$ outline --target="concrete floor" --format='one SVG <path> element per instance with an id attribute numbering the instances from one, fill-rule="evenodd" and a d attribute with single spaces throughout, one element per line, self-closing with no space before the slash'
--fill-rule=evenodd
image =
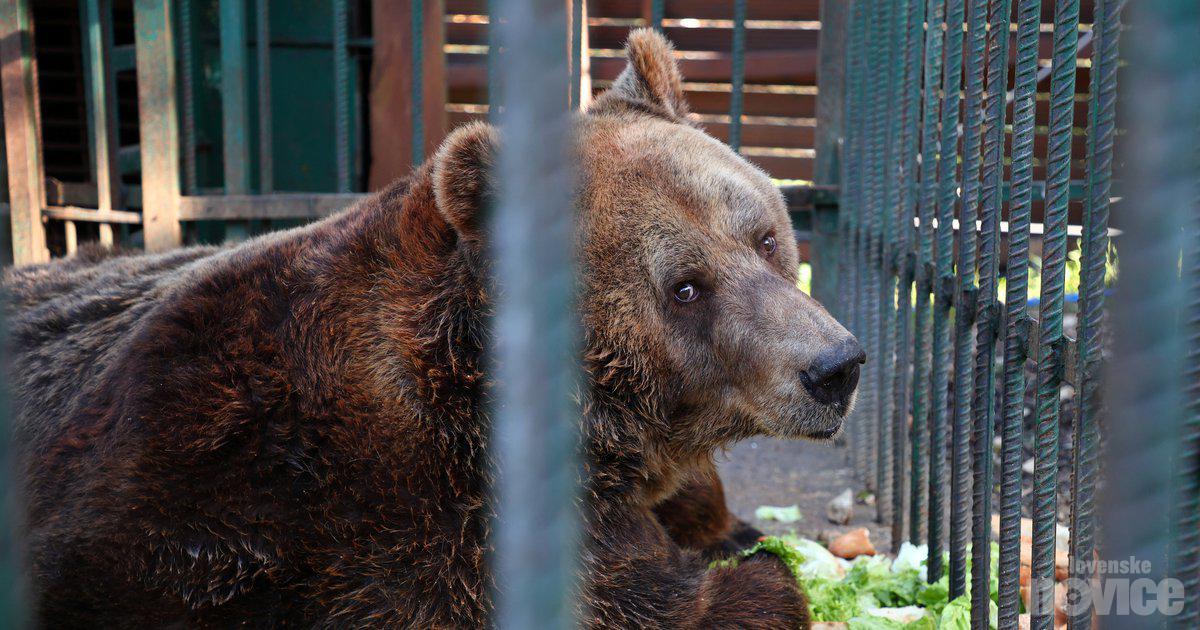
<path id="1" fill-rule="evenodd" d="M 849 487 L 856 495 L 861 490 L 847 462 L 845 448 L 830 442 L 793 441 L 768 438 L 757 438 L 739 443 L 717 459 L 730 509 L 736 514 L 766 533 L 780 534 L 792 531 L 802 536 L 817 539 L 824 533 L 834 530 L 842 531 L 858 527 L 868 527 L 872 541 L 880 552 L 889 551 L 890 531 L 876 523 L 874 507 L 855 502 L 853 519 L 847 526 L 835 525 L 826 519 L 826 506 L 831 499 Z M 799 522 L 788 524 L 754 520 L 754 511 L 759 505 L 789 506 L 798 505 L 803 516 Z"/>

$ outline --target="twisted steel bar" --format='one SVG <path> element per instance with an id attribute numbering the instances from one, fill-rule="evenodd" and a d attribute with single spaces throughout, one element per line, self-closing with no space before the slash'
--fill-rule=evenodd
<path id="1" fill-rule="evenodd" d="M 734 25 L 732 33 L 732 51 L 730 117 L 729 144 L 735 152 L 740 152 L 741 144 L 742 118 L 744 95 L 745 57 L 745 38 L 746 0 L 735 0 L 733 17 Z"/>
<path id="2" fill-rule="evenodd" d="M 1016 630 L 1020 601 L 1019 585 L 1022 466 L 1022 438 L 1026 384 L 1025 373 L 1030 322 L 1027 312 L 1027 294 L 1032 193 L 1033 144 L 1035 131 L 1035 108 L 1037 85 L 1038 42 L 1041 16 L 1041 0 L 1018 0 L 1017 18 L 1011 160 L 1011 193 L 1009 215 L 1009 246 L 1006 272 L 1004 359 L 1002 391 L 1002 430 L 1000 518 L 998 581 L 998 621 L 1000 630 Z"/>
<path id="3" fill-rule="evenodd" d="M 863 141 L 865 117 L 863 98 L 865 79 L 864 51 L 866 36 L 866 0 L 854 0 L 851 10 L 850 28 L 846 52 L 847 86 L 844 104 L 846 126 L 845 157 L 842 163 L 842 206 L 839 217 L 844 227 L 843 240 L 849 253 L 840 260 L 846 269 L 847 290 L 842 291 L 845 300 L 847 317 L 850 328 L 857 336 L 862 336 L 861 313 L 861 285 L 862 267 Z M 866 479 L 866 459 L 862 409 L 860 405 L 855 408 L 853 417 L 849 419 L 848 437 L 856 475 L 861 481 Z"/>
<path id="4" fill-rule="evenodd" d="M 971 429 L 973 386 L 973 328 L 977 290 L 974 280 L 976 261 L 976 218 L 979 205 L 982 125 L 982 105 L 988 0 L 971 0 L 969 5 L 967 39 L 969 43 L 964 71 L 965 88 L 962 157 L 962 195 L 959 201 L 958 255 L 956 272 L 954 365 L 955 369 L 951 467 L 950 572 L 949 584 L 951 599 L 966 592 L 966 562 L 971 500 Z"/>
<path id="5" fill-rule="evenodd" d="M 1059 448 L 1060 391 L 1064 366 L 1065 344 L 1062 322 L 1063 314 L 1071 148 L 1076 72 L 1076 48 L 1079 18 L 1079 0 L 1057 0 L 1055 8 L 1054 46 L 1051 88 L 1049 144 L 1047 160 L 1045 223 L 1039 321 L 1039 345 L 1032 559 L 1030 590 L 1031 606 L 1031 625 L 1034 630 L 1048 630 L 1053 627 L 1054 613 L 1053 597 Z"/>
<path id="6" fill-rule="evenodd" d="M 583 37 L 586 30 L 584 11 L 585 0 L 571 0 L 571 47 L 569 101 L 569 106 L 573 111 L 581 108 L 582 99 L 581 90 L 583 57 L 586 53 L 583 44 Z"/>
<path id="7" fill-rule="evenodd" d="M 424 27 L 423 2 L 416 0 L 411 2 L 410 25 L 411 84 L 410 90 L 412 139 L 411 152 L 411 162 L 414 167 L 424 161 L 424 60 Z"/>
<path id="8" fill-rule="evenodd" d="M 876 493 L 877 511 L 880 504 L 878 500 L 883 484 L 881 437 L 883 430 L 879 421 L 882 404 L 882 377 L 880 368 L 882 355 L 880 291 L 882 259 L 881 242 L 885 170 L 887 89 L 871 89 L 866 138 L 866 222 L 864 245 L 866 260 L 866 281 L 863 287 L 867 354 L 871 358 L 864 376 L 866 400 L 864 415 L 868 428 L 867 460 L 869 468 L 868 488 Z M 890 18 L 890 2 L 882 2 L 882 8 L 876 7 L 869 19 L 870 26 L 868 68 L 878 68 L 887 64 Z"/>
<path id="9" fill-rule="evenodd" d="M 350 123 L 349 118 L 349 65 L 347 44 L 349 23 L 348 18 L 347 0 L 333 0 L 333 22 L 332 26 L 334 83 L 335 137 L 337 192 L 351 192 L 351 161 L 349 150 Z"/>
<path id="10" fill-rule="evenodd" d="M 963 49 L 964 0 L 947 0 L 940 144 L 940 158 L 938 164 L 939 195 L 932 342 L 932 388 L 931 402 L 933 419 L 930 434 L 930 472 L 929 555 L 927 575 L 930 582 L 936 582 L 943 575 L 942 557 L 945 496 L 945 435 L 948 419 L 947 407 L 949 350 L 949 318 L 953 300 L 954 264 L 953 260 L 954 244 L 953 220 L 958 188 L 957 160 L 959 135 L 958 130 Z"/>
<path id="11" fill-rule="evenodd" d="M 880 523 L 889 524 L 893 521 L 893 489 L 894 485 L 893 462 L 897 455 L 894 448 L 893 430 L 896 329 L 896 294 L 897 210 L 900 205 L 900 187 L 898 165 L 902 158 L 900 151 L 901 116 L 886 116 L 887 123 L 881 167 L 879 173 L 883 190 L 883 204 L 878 208 L 880 229 L 878 302 L 879 308 L 879 352 L 876 361 L 879 372 L 879 388 L 877 417 L 879 449 L 878 470 L 877 515 Z M 904 55 L 901 47 L 904 41 L 907 0 L 899 0 L 889 4 L 885 13 L 887 21 L 888 33 L 885 62 L 889 68 L 886 84 L 886 103 L 892 104 L 897 102 L 902 85 Z"/>
<path id="12" fill-rule="evenodd" d="M 1118 40 L 1121 27 L 1120 14 L 1124 0 L 1097 0 L 1094 6 L 1092 30 L 1093 46 L 1089 101 L 1087 173 L 1088 192 L 1082 226 L 1078 338 L 1079 412 L 1073 427 L 1073 472 L 1071 480 L 1071 527 L 1069 572 L 1073 579 L 1072 588 L 1089 589 L 1093 572 L 1088 570 L 1095 551 L 1094 490 L 1097 478 L 1096 458 L 1099 440 L 1097 418 L 1100 409 L 1102 346 L 1102 328 L 1108 240 L 1108 226 L 1115 127 L 1115 116 Z M 1092 625 L 1092 606 L 1079 606 L 1069 620 L 1070 630 L 1085 630 Z M 1092 602 L 1090 593 L 1079 593 L 1080 601 Z"/>
<path id="13" fill-rule="evenodd" d="M 974 627 L 987 627 L 990 615 L 990 555 L 993 477 L 994 401 L 995 379 L 994 363 L 1000 312 L 997 296 L 1000 228 L 1003 188 L 1004 127 L 1005 119 L 1011 0 L 991 0 L 988 17 L 986 106 L 981 183 L 980 231 L 977 266 L 979 280 L 976 315 L 976 355 L 974 379 L 973 432 L 972 589 L 972 618 Z"/>
<path id="14" fill-rule="evenodd" d="M 931 296 L 933 272 L 933 219 L 936 214 L 939 129 L 939 92 L 942 68 L 943 24 L 945 16 L 945 0 L 928 0 L 924 47 L 921 147 L 919 183 L 920 195 L 917 211 L 919 224 L 916 250 L 915 271 L 916 296 L 914 320 L 913 394 L 912 399 L 913 438 L 912 476 L 910 510 L 910 539 L 915 542 L 926 538 L 926 499 L 928 495 L 929 471 L 925 464 L 928 456 L 933 414 L 929 413 L 930 390 L 928 386 L 931 345 Z"/>
<path id="15" fill-rule="evenodd" d="M 905 75 L 903 91 L 900 96 L 903 124 L 901 132 L 898 182 L 903 186 L 902 202 L 897 209 L 897 264 L 899 268 L 899 279 L 896 294 L 899 331 L 897 345 L 892 426 L 894 442 L 891 540 L 893 550 L 898 549 L 904 539 L 905 475 L 908 464 L 904 453 L 909 441 L 909 404 L 912 325 L 912 289 L 914 277 L 913 226 L 916 202 L 918 145 L 920 121 L 921 77 L 923 66 L 921 62 L 925 15 L 925 0 L 909 0 L 905 22 L 906 29 L 903 60 Z M 920 429 L 914 425 L 911 435 L 919 435 Z M 911 481 L 917 475 L 909 475 Z"/>
<path id="16" fill-rule="evenodd" d="M 181 123 L 183 194 L 188 195 L 196 195 L 197 185 L 195 100 L 194 57 L 193 40 L 194 32 L 191 0 L 180 0 L 179 10 L 180 62 L 181 67 L 180 80 L 182 104 Z"/>
<path id="17" fill-rule="evenodd" d="M 258 84 L 257 111 L 258 115 L 259 173 L 259 193 L 266 193 L 273 190 L 273 131 L 271 105 L 270 17 L 268 0 L 256 0 L 256 53 Z"/>
<path id="18" fill-rule="evenodd" d="M 1137 576 L 1155 583 L 1171 574 L 1195 585 L 1195 576 L 1179 573 L 1196 558 L 1196 459 L 1179 466 L 1181 456 L 1195 455 L 1196 433 L 1195 380 L 1185 384 L 1183 377 L 1195 375 L 1195 363 L 1185 364 L 1186 355 L 1196 356 L 1183 331 L 1195 317 L 1185 284 L 1195 288 L 1194 241 L 1180 242 L 1200 213 L 1197 193 L 1200 175 L 1200 110 L 1183 104 L 1200 103 L 1200 3 L 1184 0 L 1141 0 L 1130 4 L 1127 34 L 1128 93 L 1136 97 L 1122 102 L 1128 109 L 1128 142 L 1120 143 L 1124 200 L 1136 200 L 1136 210 L 1122 214 L 1121 283 L 1112 301 L 1113 357 L 1106 385 L 1103 520 L 1103 556 L 1108 559 L 1133 557 L 1150 563 L 1149 573 Z M 1106 615 L 1101 618 L 1105 630 L 1164 627 L 1194 628 L 1196 590 L 1184 591 L 1184 610 L 1170 620 L 1159 605 L 1142 609 L 1143 615 Z M 1180 250 L 1190 252 L 1181 271 Z M 1173 473 L 1192 475 L 1186 480 L 1172 479 Z"/>

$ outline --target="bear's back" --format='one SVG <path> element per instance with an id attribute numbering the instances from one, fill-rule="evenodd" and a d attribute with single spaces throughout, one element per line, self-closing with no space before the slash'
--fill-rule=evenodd
<path id="1" fill-rule="evenodd" d="M 202 265 L 220 250 L 203 247 L 178 250 L 160 255 L 124 255 L 85 251 L 75 258 L 9 270 L 4 277 L 9 388 L 12 393 L 14 417 L 14 437 L 19 449 L 34 456 L 73 431 L 69 424 L 78 420 L 79 409 L 105 372 L 118 367 L 119 358 L 131 334 L 155 306 L 160 296 L 187 276 L 190 269 Z"/>

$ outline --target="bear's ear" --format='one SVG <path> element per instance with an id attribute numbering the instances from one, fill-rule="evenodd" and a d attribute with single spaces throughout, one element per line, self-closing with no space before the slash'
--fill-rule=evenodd
<path id="1" fill-rule="evenodd" d="M 485 123 L 475 122 L 461 127 L 450 134 L 434 156 L 433 179 L 437 209 L 463 240 L 480 242 L 484 228 L 482 224 L 483 210 L 494 190 L 494 169 L 498 140 L 497 129 Z"/>
<path id="2" fill-rule="evenodd" d="M 609 89 L 598 97 L 588 111 L 594 113 L 600 113 L 607 109 L 632 106 L 638 109 L 647 110 L 674 121 L 684 122 L 688 113 L 688 106 L 683 96 L 682 77 L 672 53 L 673 47 L 665 37 L 653 29 L 643 28 L 631 32 L 626 43 L 627 66 Z"/>

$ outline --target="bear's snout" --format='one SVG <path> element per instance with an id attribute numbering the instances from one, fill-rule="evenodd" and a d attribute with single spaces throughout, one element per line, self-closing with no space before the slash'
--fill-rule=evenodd
<path id="1" fill-rule="evenodd" d="M 801 380 L 809 393 L 818 403 L 845 405 L 858 383 L 861 364 L 865 363 L 866 355 L 862 348 L 853 336 L 848 337 L 820 353 L 808 368 L 801 373 Z"/>

